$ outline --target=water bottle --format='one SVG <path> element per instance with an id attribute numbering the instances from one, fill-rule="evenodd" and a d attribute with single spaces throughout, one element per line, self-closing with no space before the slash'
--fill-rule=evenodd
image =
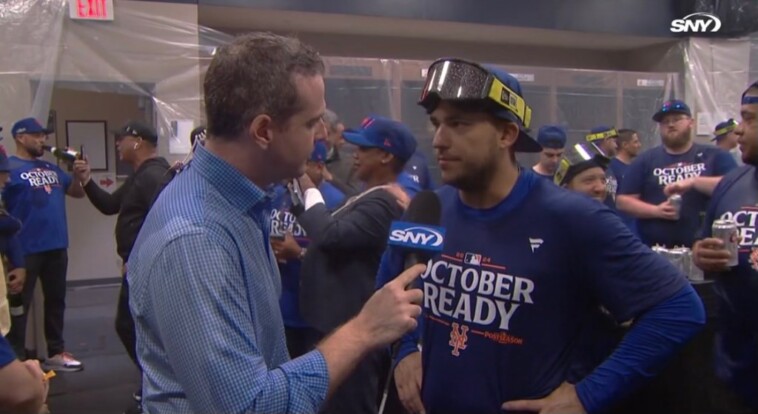
<path id="1" fill-rule="evenodd" d="M 10 315 L 14 317 L 24 315 L 24 308 L 23 303 L 22 294 L 12 294 L 8 295 L 9 307 L 9 311 Z"/>
<path id="2" fill-rule="evenodd" d="M 73 163 L 76 159 L 81 159 L 80 153 L 73 149 L 69 148 L 60 148 L 53 146 L 46 146 L 46 145 L 42 148 L 53 154 L 57 158 L 69 162 Z"/>

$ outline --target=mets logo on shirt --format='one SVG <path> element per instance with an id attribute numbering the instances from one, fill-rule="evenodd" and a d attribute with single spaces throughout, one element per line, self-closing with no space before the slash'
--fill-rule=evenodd
<path id="1" fill-rule="evenodd" d="M 36 168 L 20 174 L 20 179 L 26 181 L 32 189 L 42 188 L 49 194 L 51 193 L 53 187 L 59 187 L 60 183 L 57 171 L 41 168 Z"/>
<path id="2" fill-rule="evenodd" d="M 530 279 L 509 274 L 505 266 L 493 262 L 491 258 L 480 253 L 470 252 L 458 252 L 452 255 L 443 254 L 432 260 L 426 271 L 421 275 L 424 285 L 424 315 L 430 322 L 445 326 L 450 329 L 448 345 L 452 356 L 458 357 L 471 346 L 469 342 L 472 337 L 480 337 L 504 345 L 524 345 L 524 339 L 513 334 L 511 323 L 521 307 L 534 304 L 535 283 Z"/>

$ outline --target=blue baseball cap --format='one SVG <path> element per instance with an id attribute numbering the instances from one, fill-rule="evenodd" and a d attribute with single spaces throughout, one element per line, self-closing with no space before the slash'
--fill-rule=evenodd
<path id="1" fill-rule="evenodd" d="M 730 132 L 734 130 L 738 125 L 737 121 L 732 118 L 727 120 L 716 125 L 714 129 L 714 137 L 710 140 L 716 141 L 725 137 Z"/>
<path id="2" fill-rule="evenodd" d="M 4 147 L 0 144 L 0 172 L 10 172 L 10 166 L 8 157 Z"/>
<path id="3" fill-rule="evenodd" d="M 53 131 L 47 129 L 40 124 L 34 117 L 28 117 L 30 118 L 25 118 L 18 121 L 12 126 L 12 135 L 15 137 L 20 134 L 25 134 L 23 133 L 32 134 L 40 133 L 49 134 Z"/>
<path id="4" fill-rule="evenodd" d="M 327 151 L 326 140 L 321 139 L 314 141 L 314 148 L 310 156 L 309 161 L 318 162 L 325 162 L 327 157 L 328 149 Z"/>
<path id="5" fill-rule="evenodd" d="M 674 100 L 665 101 L 662 105 L 658 112 L 656 112 L 652 118 L 656 122 L 660 122 L 665 115 L 675 113 L 684 114 L 690 117 L 692 116 L 691 111 L 688 105 L 682 101 L 677 99 L 672 99 Z"/>
<path id="6" fill-rule="evenodd" d="M 543 148 L 560 149 L 565 147 L 567 140 L 566 132 L 561 126 L 545 125 L 540 128 L 538 132 L 537 141 Z"/>
<path id="7" fill-rule="evenodd" d="M 416 150 L 417 144 L 416 140 L 408 127 L 401 123 L 387 118 L 376 116 L 369 116 L 362 121 L 360 129 L 348 129 L 343 134 L 344 139 L 348 142 L 359 147 L 378 148 L 393 155 L 403 162 L 405 162 L 412 157 Z"/>
<path id="8" fill-rule="evenodd" d="M 505 108 L 500 108 L 493 112 L 496 117 L 514 122 L 519 126 L 519 135 L 513 147 L 516 152 L 530 152 L 534 153 L 542 151 L 542 147 L 539 142 L 529 135 L 527 128 L 515 113 Z M 520 83 L 517 79 L 506 71 L 493 65 L 485 64 L 481 66 L 483 67 L 524 100 L 524 97 Z"/>

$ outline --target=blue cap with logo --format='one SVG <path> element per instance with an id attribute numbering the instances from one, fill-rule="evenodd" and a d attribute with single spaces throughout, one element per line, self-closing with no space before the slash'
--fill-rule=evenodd
<path id="1" fill-rule="evenodd" d="M 565 147 L 567 140 L 565 129 L 559 126 L 549 125 L 545 125 L 540 128 L 538 132 L 537 141 L 543 148 L 557 149 L 561 149 Z"/>
<path id="2" fill-rule="evenodd" d="M 32 117 L 28 117 L 20 120 L 15 123 L 12 127 L 12 135 L 15 137 L 20 134 L 33 134 L 40 133 L 49 134 L 53 132 L 47 129 L 40 124 L 36 119 Z"/>
<path id="3" fill-rule="evenodd" d="M 727 120 L 716 125 L 714 129 L 714 137 L 710 140 L 717 141 L 727 136 L 729 132 L 733 131 L 738 126 L 738 122 L 731 118 Z"/>
<path id="4" fill-rule="evenodd" d="M 524 124 L 515 113 L 504 108 L 500 108 L 493 114 L 500 118 L 509 120 L 516 123 L 519 127 L 520 133 L 514 145 L 514 150 L 518 152 L 542 152 L 542 146 L 531 136 L 528 131 L 529 126 Z M 524 95 L 519 81 L 508 72 L 493 65 L 485 64 L 481 66 L 483 67 L 514 92 L 523 99 Z"/>
<path id="5" fill-rule="evenodd" d="M 362 121 L 360 128 L 346 130 L 343 134 L 344 139 L 348 142 L 360 147 L 373 148 L 377 148 L 387 152 L 393 155 L 403 162 L 405 162 L 412 157 L 416 150 L 417 144 L 416 140 L 409 128 L 401 123 L 387 118 L 376 116 L 369 116 Z"/>
<path id="6" fill-rule="evenodd" d="M 309 159 L 310 161 L 317 162 L 325 162 L 327 157 L 328 149 L 327 151 L 326 141 L 323 139 L 319 139 L 314 142 L 314 147 Z"/>
<path id="7" fill-rule="evenodd" d="M 665 115 L 670 114 L 682 114 L 692 117 L 691 111 L 688 105 L 682 101 L 677 99 L 673 99 L 664 102 L 661 107 L 654 115 L 652 118 L 655 122 L 660 122 Z"/>

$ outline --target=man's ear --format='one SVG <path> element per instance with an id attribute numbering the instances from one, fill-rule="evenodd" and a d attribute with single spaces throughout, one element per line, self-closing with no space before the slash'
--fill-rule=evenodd
<path id="1" fill-rule="evenodd" d="M 502 121 L 500 126 L 501 136 L 500 134 L 499 144 L 501 148 L 512 148 L 518 138 L 519 132 L 519 128 L 517 124 L 513 122 L 507 121 Z"/>
<path id="2" fill-rule="evenodd" d="M 269 148 L 273 140 L 274 120 L 268 115 L 263 114 L 256 116 L 250 124 L 247 131 L 247 138 L 264 150 Z"/>

